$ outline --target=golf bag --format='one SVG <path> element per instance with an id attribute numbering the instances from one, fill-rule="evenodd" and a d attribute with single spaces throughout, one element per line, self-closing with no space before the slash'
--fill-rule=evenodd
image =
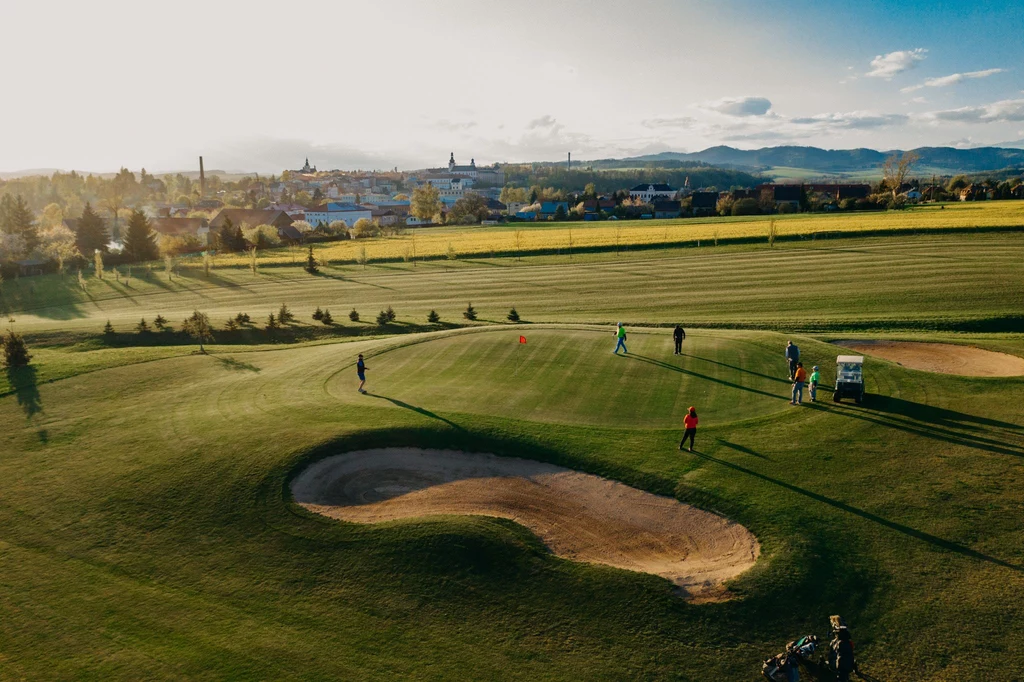
<path id="1" fill-rule="evenodd" d="M 815 652 L 817 648 L 819 640 L 814 634 L 802 637 L 797 640 L 790 642 L 786 645 L 787 651 L 795 656 L 798 660 L 809 661 Z"/>
<path id="2" fill-rule="evenodd" d="M 768 680 L 772 682 L 799 682 L 800 678 L 797 660 L 795 655 L 788 651 L 764 660 L 762 667 L 762 675 Z"/>

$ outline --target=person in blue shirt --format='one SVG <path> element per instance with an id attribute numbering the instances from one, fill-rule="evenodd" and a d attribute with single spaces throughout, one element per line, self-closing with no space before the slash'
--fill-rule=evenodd
<path id="1" fill-rule="evenodd" d="M 785 357 L 787 358 L 789 365 L 789 377 L 790 381 L 794 381 L 794 376 L 797 368 L 797 364 L 800 358 L 800 352 L 798 347 L 790 341 L 787 341 L 787 345 L 785 351 Z"/>
<path id="2" fill-rule="evenodd" d="M 358 392 L 365 395 L 367 393 L 364 387 L 366 380 L 365 372 L 368 369 L 364 361 L 363 355 L 359 353 L 356 367 L 357 371 L 357 375 L 359 379 Z"/>

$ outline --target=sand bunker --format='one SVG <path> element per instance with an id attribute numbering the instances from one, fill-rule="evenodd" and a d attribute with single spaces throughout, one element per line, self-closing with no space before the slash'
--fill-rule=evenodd
<path id="1" fill-rule="evenodd" d="M 533 530 L 557 556 L 664 576 L 695 600 L 713 600 L 724 595 L 723 582 L 752 567 L 759 553 L 759 542 L 747 529 L 720 516 L 610 480 L 535 461 L 453 451 L 395 448 L 348 452 L 312 464 L 293 481 L 291 488 L 295 500 L 312 511 L 347 521 L 369 523 L 439 514 L 482 515 L 511 519 Z"/>
<path id="2" fill-rule="evenodd" d="M 975 347 L 949 344 L 875 340 L 842 340 L 834 344 L 887 359 L 913 369 L 966 376 L 991 377 L 1024 376 L 1024 359 L 1013 355 L 985 350 Z"/>

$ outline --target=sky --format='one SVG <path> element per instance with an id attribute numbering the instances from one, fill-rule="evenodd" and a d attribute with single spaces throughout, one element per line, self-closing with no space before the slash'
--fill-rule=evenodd
<path id="1" fill-rule="evenodd" d="M 207 169 L 271 172 L 300 167 L 307 156 L 319 169 L 407 169 L 444 165 L 453 151 L 459 163 L 509 162 L 620 157 L 671 150 L 693 152 L 720 143 L 746 149 L 786 144 L 841 148 L 907 149 L 924 145 L 969 147 L 1015 142 L 1024 147 L 1024 17 L 1021 2 L 742 0 L 631 0 L 392 0 L 381 2 L 338 0 L 178 0 L 172 3 L 107 0 L 0 1 L 0 53 L 5 95 L 0 104 L 0 171 L 46 168 L 103 172 L 125 167 L 153 172 L 194 169 L 203 154 Z"/>

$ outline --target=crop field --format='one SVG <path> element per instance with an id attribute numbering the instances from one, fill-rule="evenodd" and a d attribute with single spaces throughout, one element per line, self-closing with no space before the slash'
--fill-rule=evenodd
<path id="1" fill-rule="evenodd" d="M 331 262 L 356 263 L 364 253 L 367 259 L 398 261 L 419 258 L 445 258 L 451 250 L 456 257 L 469 257 L 591 250 L 595 249 L 614 250 L 701 241 L 706 244 L 727 240 L 766 239 L 770 216 L 754 217 L 560 223 L 522 223 L 511 225 L 464 228 L 437 228 L 415 229 L 396 237 L 335 242 L 315 247 L 317 258 Z M 801 214 L 775 216 L 778 238 L 813 238 L 815 234 L 897 230 L 904 231 L 962 228 L 1024 227 L 1024 201 L 1002 201 L 918 206 L 904 211 L 845 213 L 835 215 Z M 299 248 L 267 251 L 260 261 L 265 264 L 291 264 L 301 261 L 304 254 Z M 247 265 L 248 257 L 243 254 L 218 256 L 218 264 L 241 267 Z"/>
<path id="2" fill-rule="evenodd" d="M 0 305 L 35 355 L 29 367 L 0 372 L 0 679 L 297 679 L 757 680 L 762 660 L 803 634 L 827 635 L 828 615 L 839 613 L 850 623 L 861 668 L 872 680 L 1013 680 L 1024 667 L 1024 531 L 1024 376 L 974 377 L 915 370 L 867 353 L 864 404 L 831 401 L 838 341 L 882 339 L 960 343 L 1024 358 L 1024 231 L 889 236 L 637 250 L 367 264 L 332 263 L 315 276 L 288 262 L 251 272 L 219 262 L 210 274 L 184 267 L 176 275 L 135 267 L 131 281 L 56 275 L 4 281 Z M 574 560 L 510 517 L 456 512 L 360 523 L 324 516 L 298 503 L 290 485 L 308 466 L 330 456 L 377 448 L 453 450 L 563 467 L 721 515 L 755 535 L 760 551 L 714 600 L 694 601 L 659 574 Z M 783 349 L 788 338 L 801 346 L 803 363 L 822 368 L 819 402 L 793 406 Z M 178 332 L 136 333 L 133 324 L 161 313 L 175 327 L 197 307 L 218 327 L 206 354 Z M 701 415 L 693 453 L 679 450 L 682 415 L 691 404 Z M 273 335 L 261 327 L 283 302 L 298 318 Z M 423 478 L 408 491 L 387 477 L 381 489 L 407 498 L 438 483 Z M 626 321 L 628 354 L 612 354 L 614 322 Z M 241 310 L 255 323 L 239 332 L 224 332 L 223 321 Z M 673 355 L 670 323 L 688 329 L 682 355 Z M 356 354 L 366 358 L 368 395 L 357 393 Z M 336 323 L 328 327 L 309 319 L 315 306 L 330 307 Z M 373 318 L 391 304 L 398 320 L 379 327 Z M 526 322 L 512 326 L 504 316 L 514 304 Z M 474 323 L 460 315 L 470 301 L 480 314 Z M 443 321 L 426 323 L 431 308 Z"/>

